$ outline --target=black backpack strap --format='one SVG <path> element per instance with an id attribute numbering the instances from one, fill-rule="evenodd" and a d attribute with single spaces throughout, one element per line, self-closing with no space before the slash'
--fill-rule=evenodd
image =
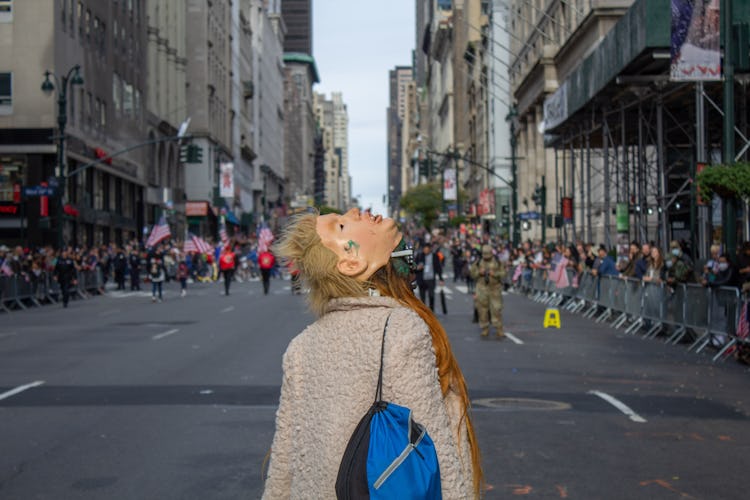
<path id="1" fill-rule="evenodd" d="M 382 389 L 383 367 L 384 353 L 385 337 L 391 314 L 389 313 L 384 327 L 381 345 L 380 366 L 375 398 L 376 403 L 382 401 Z"/>

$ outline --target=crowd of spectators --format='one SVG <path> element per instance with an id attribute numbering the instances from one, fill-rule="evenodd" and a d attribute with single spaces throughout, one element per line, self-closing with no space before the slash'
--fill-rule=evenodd
<path id="1" fill-rule="evenodd" d="M 189 277 L 193 281 L 214 281 L 219 279 L 217 263 L 222 244 L 211 244 L 212 250 L 204 253 L 183 251 L 183 243 L 179 241 L 165 241 L 149 249 L 137 241 L 132 241 L 122 245 L 111 244 L 88 247 L 66 247 L 68 255 L 74 261 L 76 272 L 101 272 L 102 289 L 109 283 L 114 283 L 117 290 L 140 290 L 141 283 L 149 280 L 149 271 L 153 261 L 158 260 L 164 271 L 166 281 L 177 279 L 180 263 L 184 263 Z M 34 284 L 47 276 L 53 277 L 56 264 L 63 253 L 50 246 L 32 248 L 17 246 L 11 248 L 3 244 L 0 248 L 0 277 L 18 277 Z M 258 250 L 258 243 L 256 238 L 245 238 L 241 240 L 233 238 L 229 244 L 238 257 L 237 274 L 239 279 L 257 277 L 259 273 L 257 260 Z"/>

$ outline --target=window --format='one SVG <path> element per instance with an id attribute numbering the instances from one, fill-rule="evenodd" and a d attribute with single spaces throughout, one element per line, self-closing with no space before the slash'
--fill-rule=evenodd
<path id="1" fill-rule="evenodd" d="M 12 0 L 0 0 L 0 22 L 7 23 L 12 22 L 13 20 L 12 4 Z"/>
<path id="2" fill-rule="evenodd" d="M 24 174 L 27 166 L 26 161 L 24 156 L 12 156 L 2 155 L 2 170 L 0 170 L 0 201 L 13 201 L 14 197 L 14 184 L 24 184 Z"/>
<path id="3" fill-rule="evenodd" d="M 88 42 L 90 42 L 91 26 L 91 12 L 90 10 L 86 10 L 85 19 L 85 33 L 87 41 Z"/>
<path id="4" fill-rule="evenodd" d="M 68 15 L 70 35 L 74 37 L 74 0 L 63 0 L 64 2 L 67 1 L 68 5 L 67 11 Z"/>
<path id="5" fill-rule="evenodd" d="M 101 111 L 101 100 L 98 98 L 95 99 L 94 108 L 93 119 L 93 123 L 97 128 L 99 124 L 99 118 Z"/>
<path id="6" fill-rule="evenodd" d="M 113 77 L 113 103 L 115 110 L 115 116 L 119 116 L 121 110 L 121 106 L 122 98 L 121 99 L 122 91 L 122 82 L 118 74 L 114 72 Z"/>
<path id="7" fill-rule="evenodd" d="M 123 114 L 127 117 L 132 118 L 134 109 L 133 102 L 134 97 L 133 94 L 133 87 L 130 83 L 125 82 L 123 86 L 123 104 L 122 106 L 123 110 Z"/>
<path id="8" fill-rule="evenodd" d="M 0 115 L 7 115 L 12 113 L 12 73 L 7 72 L 5 73 L 0 73 Z"/>
<path id="9" fill-rule="evenodd" d="M 105 128 L 106 126 L 106 101 L 102 101 L 101 103 L 100 114 L 99 118 L 100 122 L 99 124 L 101 128 Z"/>
<path id="10" fill-rule="evenodd" d="M 86 106 L 87 110 L 86 117 L 86 125 L 90 128 L 93 124 L 92 117 L 94 112 L 93 103 L 93 97 L 90 91 L 87 94 L 87 102 Z"/>
<path id="11" fill-rule="evenodd" d="M 78 1 L 77 6 L 77 15 L 76 15 L 78 27 L 79 37 L 83 38 L 84 30 L 84 25 L 83 27 L 84 22 L 83 15 L 84 17 L 83 7 L 83 3 L 80 1 Z"/>

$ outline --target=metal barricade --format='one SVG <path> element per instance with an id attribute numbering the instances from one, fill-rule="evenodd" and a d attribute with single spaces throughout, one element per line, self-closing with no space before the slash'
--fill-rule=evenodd
<path id="1" fill-rule="evenodd" d="M 664 283 L 658 282 L 643 282 L 642 317 L 648 330 L 643 338 L 649 338 L 658 335 L 663 328 L 662 318 L 664 317 L 664 313 L 665 301 L 664 297 L 666 292 Z"/>
<path id="2" fill-rule="evenodd" d="M 585 318 L 592 318 L 597 314 L 599 307 L 599 294 L 600 290 L 599 285 L 599 279 L 595 276 L 589 273 L 584 274 L 587 278 L 584 283 L 583 288 L 583 296 L 588 303 L 589 307 L 583 315 Z"/>
<path id="3" fill-rule="evenodd" d="M 614 278 L 610 276 L 599 276 L 599 297 L 598 301 L 599 305 L 605 308 L 596 321 L 598 323 L 608 320 L 611 316 L 613 312 L 614 292 Z"/>
<path id="4" fill-rule="evenodd" d="M 686 284 L 677 284 L 675 285 L 669 285 L 665 286 L 663 314 L 661 322 L 665 324 L 674 326 L 675 330 L 665 343 L 677 343 L 685 334 L 687 330 L 684 323 Z"/>
<path id="5" fill-rule="evenodd" d="M 709 337 L 708 332 L 710 317 L 710 306 L 711 294 L 710 289 L 698 284 L 687 284 L 684 286 L 685 292 L 684 321 L 682 325 L 693 330 L 697 335 L 698 340 Z M 690 346 L 689 350 L 698 345 L 694 343 Z"/>
<path id="6" fill-rule="evenodd" d="M 717 347 L 721 346 L 719 352 L 713 357 L 713 361 L 720 359 L 737 341 L 736 333 L 742 306 L 742 301 L 739 288 L 731 287 L 710 288 L 710 294 L 708 320 L 706 338 L 702 339 L 700 347 L 695 352 L 699 352 L 710 342 L 715 339 Z"/>
<path id="7" fill-rule="evenodd" d="M 54 273 L 51 272 L 46 275 L 46 287 L 47 299 L 52 303 L 57 303 L 61 298 L 61 294 L 59 284 L 54 278 Z"/>
<path id="8" fill-rule="evenodd" d="M 0 276 L 0 307 L 7 312 L 10 312 L 9 304 L 12 306 L 16 304 L 15 281 L 9 276 Z"/>
<path id="9" fill-rule="evenodd" d="M 644 323 L 643 311 L 644 307 L 644 301 L 645 283 L 640 280 L 632 278 L 625 278 L 625 285 L 626 291 L 625 308 L 626 318 L 633 322 L 626 328 L 625 333 L 630 334 L 634 333 L 640 329 Z"/>
<path id="10" fill-rule="evenodd" d="M 625 278 L 611 277 L 611 308 L 614 313 L 620 313 L 618 317 L 611 323 L 614 328 L 619 328 L 624 324 L 628 317 L 627 308 L 627 298 L 628 285 Z"/>

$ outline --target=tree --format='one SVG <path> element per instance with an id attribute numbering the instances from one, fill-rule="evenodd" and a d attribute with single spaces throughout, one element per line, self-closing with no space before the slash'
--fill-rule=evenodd
<path id="1" fill-rule="evenodd" d="M 431 228 L 432 224 L 438 217 L 442 204 L 442 194 L 439 183 L 429 183 L 418 185 L 410 189 L 401 197 L 400 206 L 410 214 L 420 216 L 424 225 L 427 229 Z"/>
<path id="2" fill-rule="evenodd" d="M 714 193 L 724 199 L 728 199 L 736 197 L 745 200 L 750 199 L 750 163 L 737 163 L 730 165 L 717 165 L 704 168 L 700 173 L 696 175 L 696 181 L 701 197 L 705 203 L 709 203 Z"/>

